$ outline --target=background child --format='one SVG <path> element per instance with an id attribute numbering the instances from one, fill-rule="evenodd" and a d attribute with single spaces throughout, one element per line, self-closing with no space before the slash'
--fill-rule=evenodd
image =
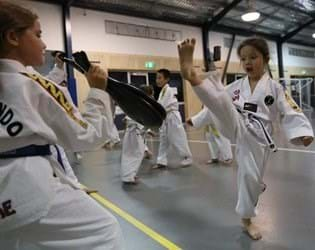
<path id="1" fill-rule="evenodd" d="M 126 124 L 126 128 L 123 140 L 122 148 L 121 163 L 121 179 L 124 184 L 134 184 L 132 185 L 138 184 L 139 180 L 137 174 L 142 162 L 144 157 L 149 158 L 153 155 L 148 148 L 146 144 L 145 137 L 146 131 L 143 125 L 133 120 L 127 116 L 125 118 Z M 148 96 L 153 96 L 153 90 L 152 86 L 141 85 L 140 87 Z"/>
<path id="2" fill-rule="evenodd" d="M 165 109 L 167 113 L 166 119 L 164 121 L 160 129 L 160 141 L 158 155 L 157 160 L 157 164 L 153 167 L 154 169 L 161 168 L 165 168 L 168 164 L 168 153 L 171 146 L 175 149 L 176 154 L 180 157 L 180 166 L 187 166 L 192 164 L 192 155 L 188 145 L 187 136 L 183 126 L 180 114 L 178 110 L 178 101 L 175 95 L 174 89 L 169 86 L 168 82 L 170 81 L 170 71 L 166 69 L 161 69 L 157 71 L 157 75 L 156 82 L 157 86 L 162 88 L 159 96 L 158 101 Z"/>
<path id="3" fill-rule="evenodd" d="M 187 120 L 187 124 L 196 128 L 205 127 L 205 136 L 207 140 L 211 158 L 208 162 L 209 164 L 213 163 L 217 163 L 221 162 L 227 165 L 232 162 L 233 158 L 230 141 L 220 133 L 215 124 L 214 120 L 214 116 L 209 109 L 204 107 L 201 111 L 192 117 Z"/>

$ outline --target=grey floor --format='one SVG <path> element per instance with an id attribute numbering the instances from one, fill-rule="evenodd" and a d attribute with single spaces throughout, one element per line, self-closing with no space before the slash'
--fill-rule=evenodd
<path id="1" fill-rule="evenodd" d="M 83 158 L 80 163 L 74 165 L 74 170 L 82 183 L 91 187 L 98 189 L 101 195 L 137 219 L 181 248 L 187 250 L 236 250 L 240 249 L 271 250 L 310 250 L 315 249 L 315 176 L 315 144 L 308 148 L 298 148 L 306 151 L 290 151 L 296 147 L 286 144 L 279 132 L 276 132 L 276 140 L 280 148 L 291 148 L 281 150 L 273 154 L 266 170 L 265 179 L 267 190 L 261 197 L 259 203 L 259 216 L 254 220 L 262 229 L 263 239 L 255 242 L 243 233 L 239 218 L 234 209 L 236 202 L 236 175 L 237 169 L 235 161 L 230 168 L 222 165 L 213 166 L 205 164 L 209 158 L 209 152 L 201 131 L 188 131 L 190 145 L 194 158 L 194 164 L 188 168 L 176 168 L 176 158 L 172 164 L 172 168 L 165 170 L 150 170 L 155 160 L 145 160 L 139 174 L 141 181 L 138 186 L 126 187 L 122 186 L 119 176 L 120 160 L 120 148 L 109 151 L 103 149 L 93 152 L 83 153 Z M 125 239 L 126 250 L 156 250 L 165 248 L 116 214 L 121 225 Z M 155 154 L 159 143 L 155 140 L 148 144 Z"/>

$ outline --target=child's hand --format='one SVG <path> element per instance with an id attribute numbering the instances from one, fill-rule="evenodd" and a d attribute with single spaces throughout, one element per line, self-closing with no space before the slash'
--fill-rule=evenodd
<path id="1" fill-rule="evenodd" d="M 63 69 L 64 65 L 64 63 L 61 59 L 60 57 L 61 53 L 62 52 L 57 52 L 55 58 L 55 63 L 56 65 L 59 69 Z"/>
<path id="2" fill-rule="evenodd" d="M 305 137 L 300 137 L 300 138 L 302 142 L 305 147 L 310 145 L 312 143 L 313 139 L 313 137 L 309 136 L 303 136 Z"/>
<path id="3" fill-rule="evenodd" d="M 187 39 L 180 44 L 179 43 L 178 48 L 179 60 L 182 77 L 190 82 L 192 86 L 196 86 L 200 84 L 201 84 L 202 81 L 197 74 L 193 66 L 193 55 L 196 41 L 193 37 L 193 39 Z"/>
<path id="4" fill-rule="evenodd" d="M 85 74 L 89 84 L 91 88 L 96 88 L 100 89 L 105 90 L 107 86 L 107 72 L 99 67 L 100 66 L 92 65 L 91 66 L 86 74 Z"/>
<path id="5" fill-rule="evenodd" d="M 186 122 L 188 125 L 193 127 L 193 124 L 191 118 L 189 118 Z"/>

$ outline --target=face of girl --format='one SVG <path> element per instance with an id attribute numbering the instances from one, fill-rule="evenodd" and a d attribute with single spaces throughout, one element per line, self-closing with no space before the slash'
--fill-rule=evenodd
<path id="1" fill-rule="evenodd" d="M 20 34 L 18 34 L 17 46 L 15 47 L 17 51 L 18 60 L 24 65 L 27 66 L 39 66 L 43 64 L 44 64 L 45 58 L 45 52 L 46 46 L 44 42 L 42 41 L 41 36 L 41 29 L 40 24 L 38 20 L 36 20 L 33 25 L 33 26 L 27 29 Z"/>
<path id="2" fill-rule="evenodd" d="M 240 51 L 240 57 L 242 66 L 244 70 L 247 74 L 250 79 L 260 79 L 263 74 L 264 74 L 266 63 L 261 52 L 256 49 L 256 48 L 252 46 L 246 45 Z"/>

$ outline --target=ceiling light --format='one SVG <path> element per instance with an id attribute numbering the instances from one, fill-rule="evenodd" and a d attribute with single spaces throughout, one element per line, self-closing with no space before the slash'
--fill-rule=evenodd
<path id="1" fill-rule="evenodd" d="M 313 33 L 312 36 L 315 40 L 315 33 Z"/>
<path id="2" fill-rule="evenodd" d="M 255 11 L 251 12 L 249 12 L 242 15 L 241 17 L 243 21 L 250 22 L 254 21 L 258 19 L 259 19 L 260 15 L 260 13 Z"/>

